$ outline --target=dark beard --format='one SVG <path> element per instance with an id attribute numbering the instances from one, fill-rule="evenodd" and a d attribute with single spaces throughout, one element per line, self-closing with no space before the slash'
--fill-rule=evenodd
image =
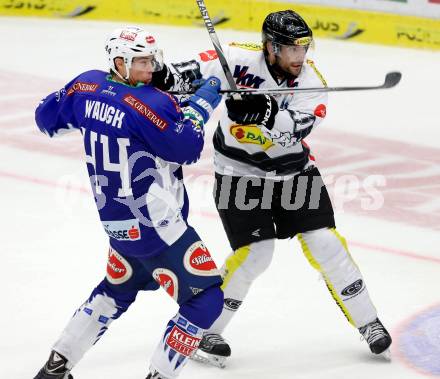
<path id="1" fill-rule="evenodd" d="M 287 82 L 287 86 L 289 87 L 293 87 L 294 81 L 296 80 L 297 76 L 291 74 L 291 73 L 287 72 L 281 68 L 278 64 L 278 57 L 276 57 L 276 61 L 277 60 L 274 64 L 270 64 L 268 57 L 268 56 L 265 51 L 265 58 L 266 64 L 271 75 L 278 85 L 280 85 L 285 81 Z"/>

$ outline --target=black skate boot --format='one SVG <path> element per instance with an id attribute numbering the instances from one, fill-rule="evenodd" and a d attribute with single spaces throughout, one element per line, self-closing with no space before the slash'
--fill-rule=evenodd
<path id="1" fill-rule="evenodd" d="M 34 379 L 73 379 L 73 377 L 70 373 L 69 374 L 70 370 L 66 368 L 67 360 L 64 356 L 54 351 L 52 351 L 48 360 L 42 369 L 37 374 Z"/>
<path id="2" fill-rule="evenodd" d="M 377 317 L 376 320 L 360 328 L 359 327 L 359 331 L 368 344 L 372 353 L 376 354 L 380 354 L 385 353 L 386 357 L 389 358 L 389 353 L 388 349 L 392 343 L 392 339 L 390 335 L 381 322 Z"/>
<path id="3" fill-rule="evenodd" d="M 220 334 L 211 333 L 204 335 L 200 343 L 198 350 L 192 358 L 193 359 L 200 362 L 210 364 L 222 368 L 226 366 L 225 364 L 226 358 L 231 355 L 231 350 L 229 345 L 223 338 Z"/>
<path id="4" fill-rule="evenodd" d="M 160 373 L 155 370 L 154 370 L 150 372 L 146 378 L 147 379 L 168 379 L 166 378 L 165 377 L 160 375 Z"/>

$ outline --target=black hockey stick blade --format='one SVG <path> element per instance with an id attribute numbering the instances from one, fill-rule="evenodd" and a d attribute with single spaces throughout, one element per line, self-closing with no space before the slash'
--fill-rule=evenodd
<path id="1" fill-rule="evenodd" d="M 235 93 L 242 94 L 282 94 L 305 93 L 332 92 L 360 91 L 369 90 L 389 89 L 395 87 L 400 81 L 402 76 L 401 72 L 390 72 L 386 74 L 383 84 L 374 86 L 364 86 L 330 87 L 304 88 L 278 88 L 256 89 L 238 89 L 234 90 L 230 89 L 219 91 L 223 94 L 231 94 Z M 186 95 L 194 93 L 192 92 L 187 92 L 171 91 L 168 93 L 176 95 Z"/>
<path id="2" fill-rule="evenodd" d="M 387 73 L 383 87 L 385 89 L 391 88 L 396 86 L 400 81 L 402 77 L 402 75 L 401 73 L 396 71 L 397 72 L 393 72 Z"/>

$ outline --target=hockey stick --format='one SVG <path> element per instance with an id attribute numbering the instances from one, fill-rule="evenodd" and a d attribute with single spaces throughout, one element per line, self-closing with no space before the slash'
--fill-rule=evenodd
<path id="1" fill-rule="evenodd" d="M 231 93 L 236 93 L 237 89 L 237 86 L 233 78 L 231 71 L 229 67 L 222 49 L 217 35 L 215 31 L 214 25 L 208 13 L 204 0 L 196 0 L 196 2 L 206 27 L 215 50 L 217 54 L 223 70 L 231 90 Z"/>
<path id="2" fill-rule="evenodd" d="M 383 84 L 374 86 L 364 86 L 330 87 L 308 88 L 284 88 L 250 89 L 240 89 L 220 90 L 220 93 L 225 94 L 232 94 L 236 93 L 241 94 L 282 94 L 305 93 L 332 92 L 362 91 L 367 90 L 372 90 L 387 89 L 395 87 L 400 82 L 402 75 L 400 72 L 391 72 L 387 73 Z M 195 92 L 188 92 L 170 91 L 169 94 L 180 95 L 191 94 Z"/>

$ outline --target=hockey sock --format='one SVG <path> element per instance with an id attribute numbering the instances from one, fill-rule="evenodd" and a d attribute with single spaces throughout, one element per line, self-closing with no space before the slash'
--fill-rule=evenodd
<path id="1" fill-rule="evenodd" d="M 174 318 L 169 321 L 164 334 L 155 351 L 151 360 L 151 364 L 150 371 L 157 371 L 163 376 L 168 379 L 173 379 L 177 377 L 188 360 L 188 358 L 194 354 L 200 343 L 204 330 L 190 322 L 184 317 L 178 313 Z"/>
<path id="2" fill-rule="evenodd" d="M 375 308 L 370 298 L 363 278 L 359 269 L 349 253 L 346 241 L 335 229 L 330 229 L 326 228 L 300 234 L 299 233 L 298 237 L 305 255 L 313 267 L 321 273 L 332 296 L 350 323 L 354 326 L 358 328 L 376 319 L 377 313 Z"/>

